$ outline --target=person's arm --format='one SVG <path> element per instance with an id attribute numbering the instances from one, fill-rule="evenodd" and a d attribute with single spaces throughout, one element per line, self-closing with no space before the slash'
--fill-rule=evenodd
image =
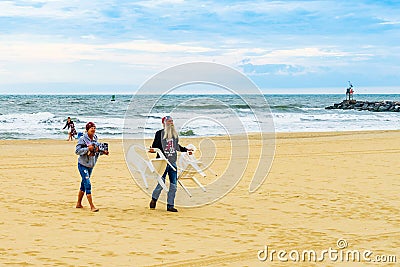
<path id="1" fill-rule="evenodd" d="M 62 128 L 64 129 L 68 126 L 68 122 L 66 122 L 65 126 Z"/>
<path id="2" fill-rule="evenodd" d="M 178 149 L 177 150 L 181 152 L 184 152 L 191 151 L 191 149 L 187 149 L 187 148 L 180 145 L 179 142 L 179 136 L 177 139 L 178 147 Z"/>
<path id="3" fill-rule="evenodd" d="M 76 146 L 75 154 L 80 155 L 82 155 L 87 154 L 90 149 L 93 150 L 93 146 L 92 145 L 88 146 L 86 144 L 83 140 L 83 138 L 80 138 L 77 145 Z"/>
<path id="4" fill-rule="evenodd" d="M 164 149 L 163 149 L 161 140 L 162 130 L 160 130 L 156 132 L 155 137 L 153 141 L 153 143 L 150 148 L 149 152 L 154 153 L 155 153 L 154 149 L 152 148 L 156 148 L 160 149 L 164 154 Z M 161 156 L 157 154 L 156 158 L 158 158 Z"/>
<path id="5" fill-rule="evenodd" d="M 186 152 L 189 150 L 187 148 L 182 146 L 179 144 L 178 143 L 179 149 L 179 151 L 182 152 Z"/>
<path id="6" fill-rule="evenodd" d="M 157 148 L 163 150 L 161 140 L 161 132 L 163 131 L 157 131 L 154 138 L 153 143 L 152 142 L 151 148 Z"/>

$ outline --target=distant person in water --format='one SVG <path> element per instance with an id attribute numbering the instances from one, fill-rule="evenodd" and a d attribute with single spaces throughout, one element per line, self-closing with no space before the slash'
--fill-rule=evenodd
<path id="1" fill-rule="evenodd" d="M 77 133 L 75 127 L 74 123 L 69 116 L 67 119 L 67 121 L 64 127 L 63 128 L 63 129 L 67 128 L 68 130 L 68 137 L 67 141 L 73 141 L 74 138 Z"/>

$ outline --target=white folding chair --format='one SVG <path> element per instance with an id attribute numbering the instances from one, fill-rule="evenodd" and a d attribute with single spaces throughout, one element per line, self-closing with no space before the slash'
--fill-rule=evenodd
<path id="1" fill-rule="evenodd" d="M 195 155 L 194 157 L 194 152 L 196 151 L 196 147 L 194 145 L 190 144 L 186 148 L 192 149 L 192 151 L 184 152 L 182 152 L 179 158 L 178 163 L 178 171 L 179 169 L 178 176 L 178 182 L 180 178 L 181 179 L 192 179 L 205 193 L 206 191 L 205 187 L 199 182 L 199 181 L 195 176 L 198 172 L 202 177 L 206 177 L 207 176 L 205 172 L 204 172 L 206 169 L 216 176 L 215 172 L 210 169 L 211 168 L 206 168 L 202 162 L 196 159 Z"/>
<path id="2" fill-rule="evenodd" d="M 144 146 L 138 145 L 133 145 L 129 147 L 127 154 L 127 159 L 128 165 L 132 167 L 134 171 L 138 172 L 142 177 L 146 189 L 148 189 L 147 177 L 151 177 L 157 179 L 158 182 L 167 193 L 168 189 L 162 179 L 162 176 L 166 168 L 167 164 L 168 164 L 175 169 L 169 162 L 165 157 L 162 152 L 158 149 L 153 149 L 161 156 L 158 158 L 148 160 L 141 156 L 139 152 L 149 152 Z"/>
<path id="3" fill-rule="evenodd" d="M 166 167 L 166 162 L 174 171 L 178 171 L 177 170 L 168 160 L 159 148 L 153 148 L 153 149 L 159 156 L 159 158 L 153 159 L 151 161 L 153 165 L 158 166 L 158 173 L 162 173 L 164 172 Z M 179 179 L 177 177 L 178 182 L 187 194 L 188 194 L 191 198 L 192 196 L 189 191 Z M 160 179 L 163 179 L 161 178 L 162 174 L 160 174 Z"/>

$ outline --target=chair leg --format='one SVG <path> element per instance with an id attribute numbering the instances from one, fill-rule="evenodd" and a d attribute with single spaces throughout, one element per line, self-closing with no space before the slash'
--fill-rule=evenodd
<path id="1" fill-rule="evenodd" d="M 199 164 L 194 163 L 190 163 L 190 164 L 198 173 L 204 177 L 206 177 L 206 175 L 198 165 Z"/>
<path id="2" fill-rule="evenodd" d="M 197 178 L 193 177 L 192 178 L 199 187 L 205 192 L 206 192 L 206 190 L 204 186 L 199 182 Z"/>
<path id="3" fill-rule="evenodd" d="M 160 176 L 158 174 L 157 176 L 157 180 L 158 182 L 165 191 L 168 192 L 169 191 L 167 187 Z"/>
<path id="4" fill-rule="evenodd" d="M 145 174 L 141 172 L 141 174 L 144 184 L 146 188 L 147 189 L 148 189 L 148 185 L 147 180 Z"/>
<path id="5" fill-rule="evenodd" d="M 178 183 L 181 185 L 184 190 L 189 196 L 190 197 L 192 197 L 191 193 L 189 191 L 183 184 L 181 181 L 180 182 L 178 178 Z"/>
<path id="6" fill-rule="evenodd" d="M 219 176 L 210 168 L 206 169 L 211 172 L 214 176 Z"/>

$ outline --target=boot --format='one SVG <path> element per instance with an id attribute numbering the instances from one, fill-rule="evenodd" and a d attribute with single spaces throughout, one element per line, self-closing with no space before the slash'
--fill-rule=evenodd
<path id="1" fill-rule="evenodd" d="M 150 209 L 155 209 L 156 207 L 157 199 L 152 198 L 152 199 L 149 206 L 150 206 Z"/>

